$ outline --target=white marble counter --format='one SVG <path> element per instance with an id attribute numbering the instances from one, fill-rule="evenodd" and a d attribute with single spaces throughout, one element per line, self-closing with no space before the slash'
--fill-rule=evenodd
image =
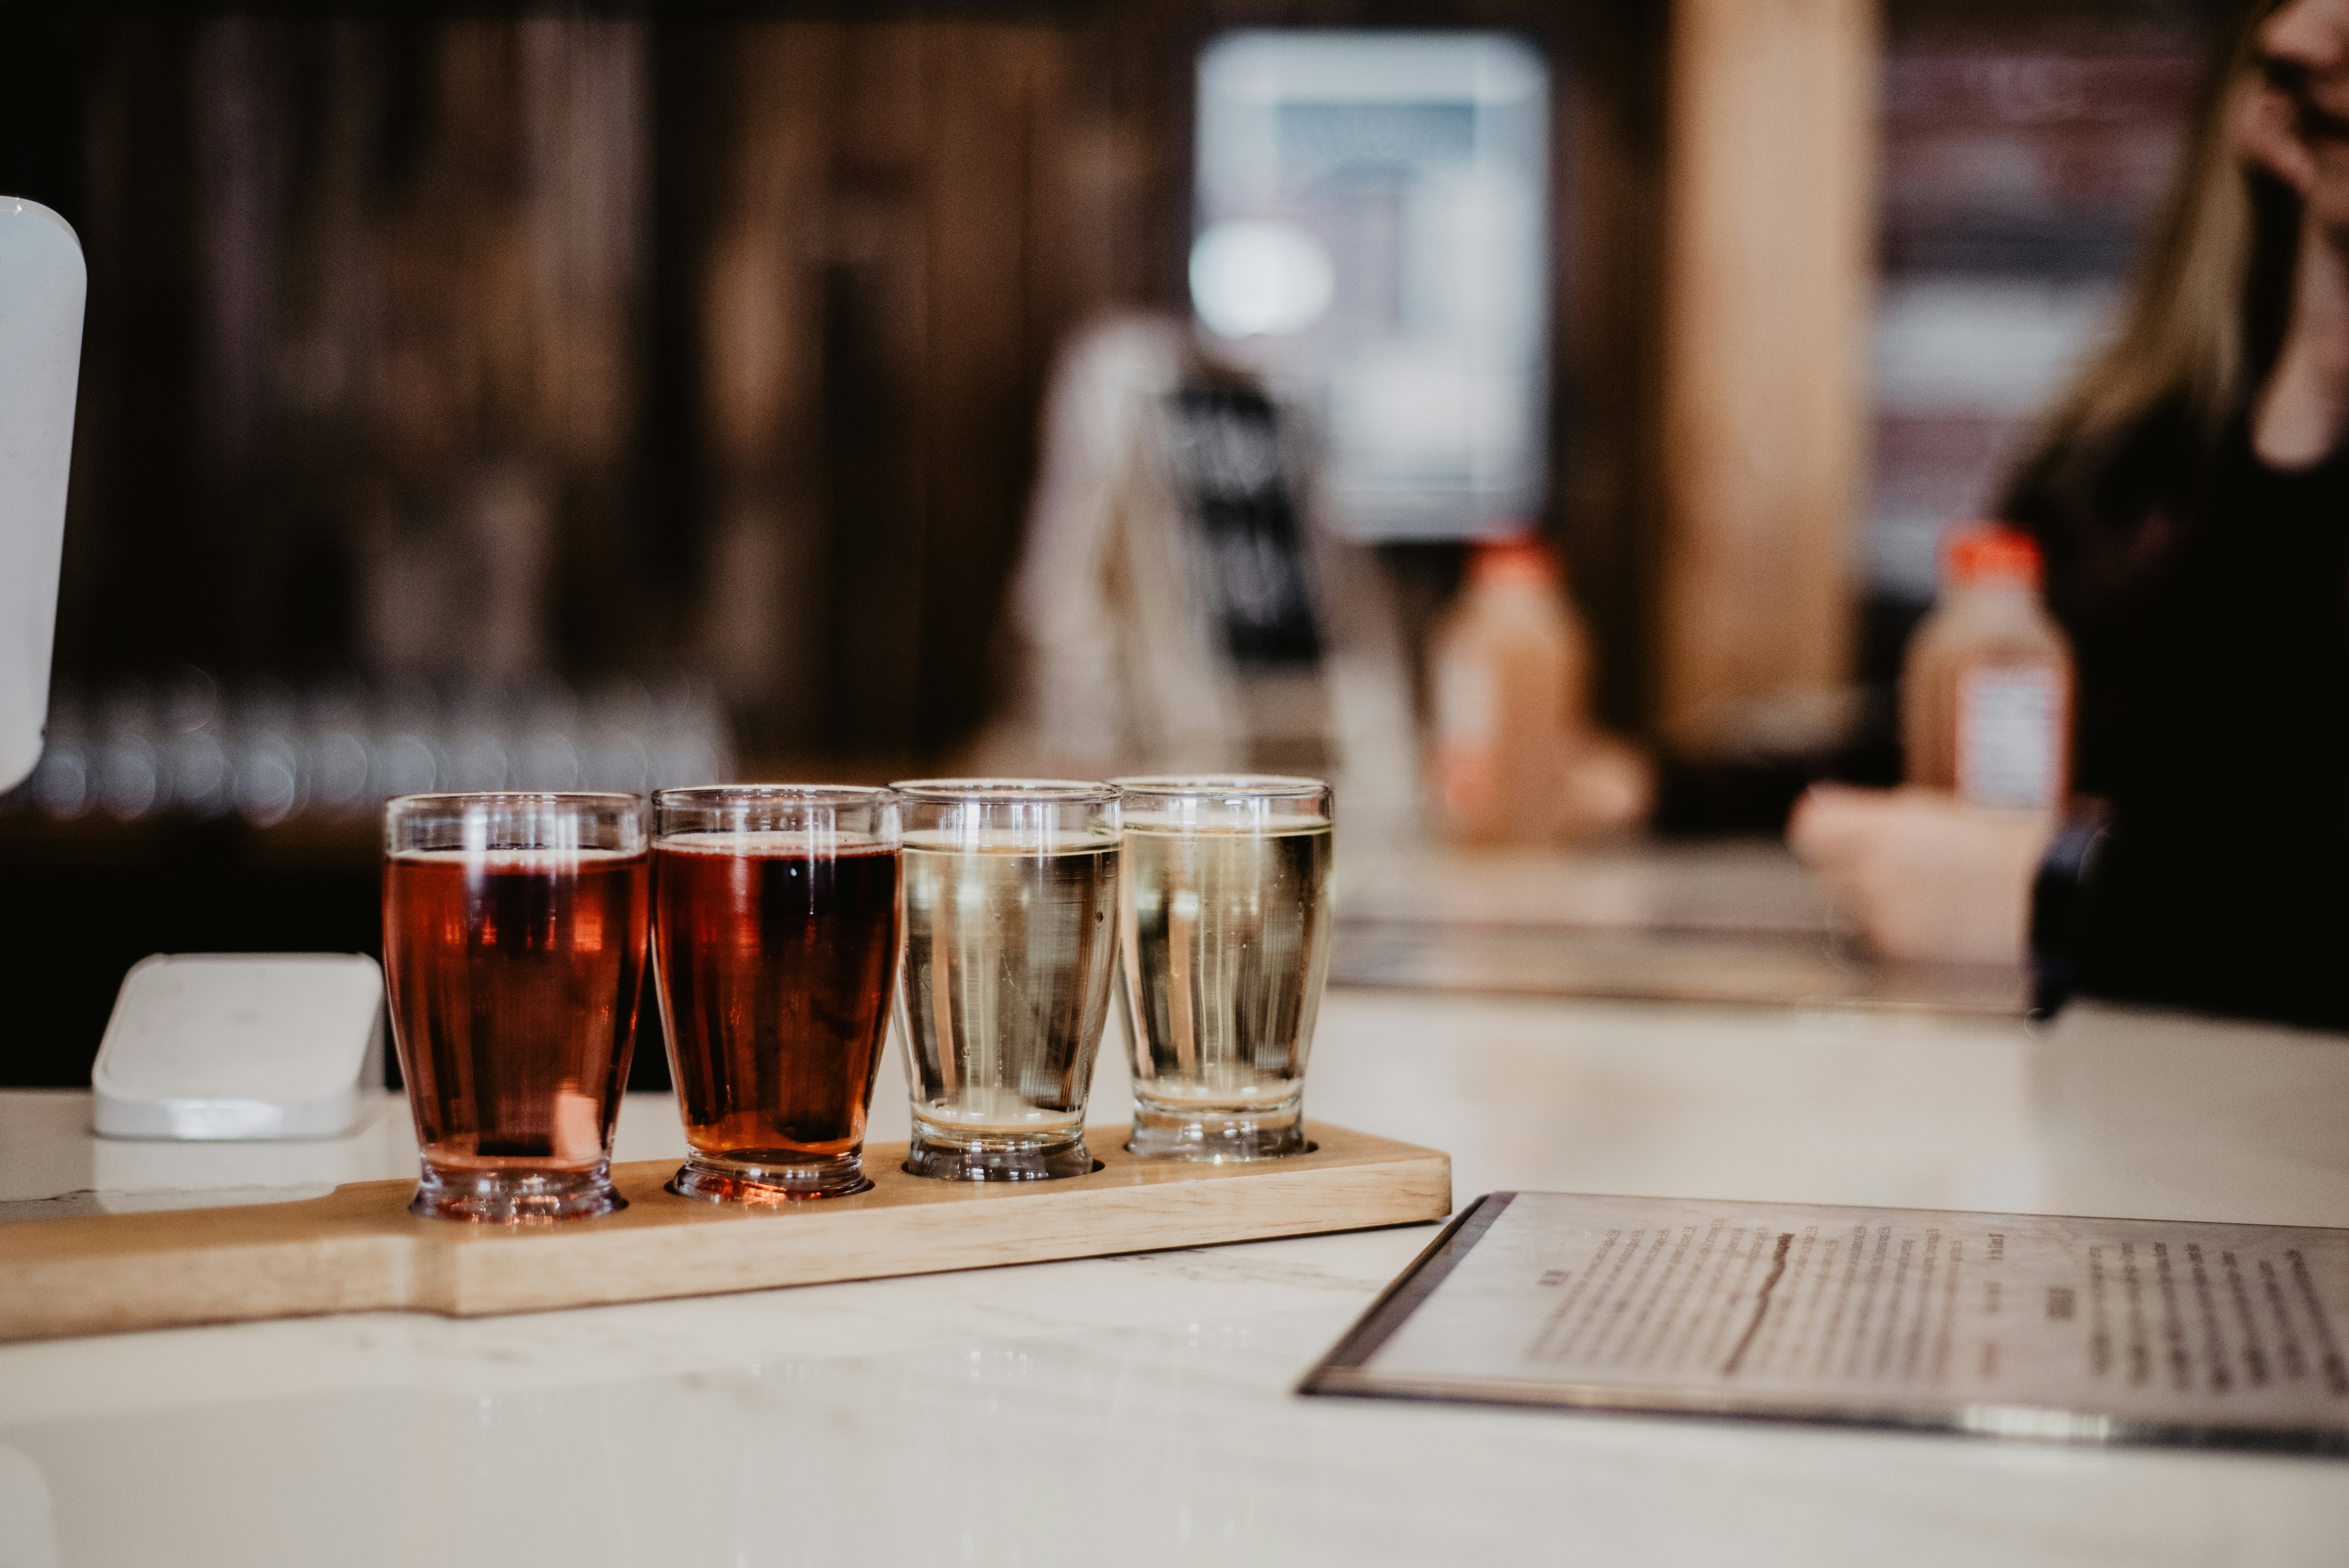
<path id="1" fill-rule="evenodd" d="M 1214 1563 L 2333 1563 L 2349 1548 L 2349 1464 L 2179 1452 L 2076 1450 L 1951 1439 L 1296 1398 L 1293 1381 L 1433 1233 L 1423 1228 L 465 1323 L 386 1315 L 0 1346 L 0 1564 L 658 1564 Z M 1459 1195 L 1517 1187 L 2349 1224 L 2349 1042 L 2122 1015 L 2078 1015 L 2044 1038 L 1999 1022 L 1333 992 L 1324 1016 L 1310 1099 L 1317 1116 L 1452 1149 Z M 0 1095 L 0 1202 L 160 1207 L 209 1187 L 247 1200 L 410 1169 L 402 1112 L 339 1144 L 200 1148 L 93 1143 L 80 1096 Z M 622 1117 L 624 1157 L 675 1151 L 671 1108 L 638 1098 Z M 1123 1070 L 1109 1066 L 1097 1093 L 1105 1119 L 1123 1109 Z M 888 1096 L 874 1137 L 902 1136 L 903 1109 Z"/>

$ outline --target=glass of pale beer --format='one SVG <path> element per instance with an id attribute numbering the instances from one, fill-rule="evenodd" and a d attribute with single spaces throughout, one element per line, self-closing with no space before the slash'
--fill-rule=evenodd
<path id="1" fill-rule="evenodd" d="M 916 1175 L 978 1181 L 1037 1180 L 1090 1173 L 1094 1165 L 1083 1140 L 1086 1100 L 1113 983 L 1120 857 L 1118 791 L 1098 782 L 975 779 L 907 781 L 894 785 L 902 800 L 905 937 L 900 994 L 911 1093 L 912 1140 L 905 1169 Z"/>
<path id="2" fill-rule="evenodd" d="M 1327 971 L 1332 927 L 1329 882 L 1333 853 L 1333 800 L 1321 780 L 1264 775 L 1123 778 L 1122 976 L 1132 1050 L 1135 1114 L 1130 1147 L 1136 1154 L 1216 1162 L 1255 1161 L 1301 1152 L 1306 1147 L 1301 1109 L 1306 1068 Z"/>
<path id="3" fill-rule="evenodd" d="M 865 1128 L 886 1031 L 899 948 L 899 825 L 896 796 L 885 789 L 779 785 L 670 789 L 654 794 L 654 971 L 689 1153 L 669 1190 L 705 1200 L 762 1202 L 844 1195 L 871 1188 L 861 1163 Z"/>
<path id="4" fill-rule="evenodd" d="M 422 1174 L 411 1212 L 434 1218 L 510 1222 L 581 1218 L 622 1207 L 609 1176 L 612 1143 L 634 1039 L 647 944 L 647 861 L 640 798 L 628 794 L 470 793 L 406 796 L 387 803 L 383 900 L 386 978 L 395 1041 L 419 1140 Z"/>

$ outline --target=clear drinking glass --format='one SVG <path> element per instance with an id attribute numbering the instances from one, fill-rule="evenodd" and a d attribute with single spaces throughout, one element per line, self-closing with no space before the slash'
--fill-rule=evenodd
<path id="1" fill-rule="evenodd" d="M 979 779 L 901 782 L 905 934 L 901 997 L 907 1047 L 913 1132 L 906 1171 L 918 1175 L 968 1181 L 1016 1181 L 1078 1175 L 1093 1169 L 1082 1139 L 1086 1100 L 1112 985 L 1120 852 L 1118 791 L 1102 783 Z"/>
<path id="2" fill-rule="evenodd" d="M 632 1049 L 647 948 L 647 866 L 640 798 L 626 794 L 478 793 L 403 796 L 387 804 L 384 894 L 385 968 L 395 1040 L 419 1139 L 423 1176 L 411 1212 L 432 1217 L 493 1222 L 550 1221 L 600 1213 L 623 1206 L 608 1178 L 613 1135 Z"/>
<path id="3" fill-rule="evenodd" d="M 899 823 L 896 796 L 885 789 L 780 785 L 672 789 L 655 793 L 653 965 L 689 1153 L 669 1190 L 706 1200 L 766 1202 L 843 1195 L 869 1189 L 860 1156 L 888 1019 L 899 944 Z"/>
<path id="4" fill-rule="evenodd" d="M 1270 1158 L 1304 1150 L 1301 1103 L 1307 1062 L 1325 980 L 1332 930 L 1329 887 L 1333 845 L 1332 793 L 1320 780 L 1261 775 L 1123 778 L 1123 979 L 1132 1045 L 1135 1116 L 1130 1149 L 1139 1154 L 1223 1162 Z"/>

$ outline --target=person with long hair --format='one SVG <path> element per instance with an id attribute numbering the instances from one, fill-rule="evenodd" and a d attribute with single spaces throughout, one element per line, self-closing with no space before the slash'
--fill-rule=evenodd
<path id="1" fill-rule="evenodd" d="M 1816 789 L 1797 810 L 1789 837 L 1845 898 L 1877 946 L 1901 957 L 1982 958 L 2020 952 L 2034 864 L 2040 887 L 2031 936 L 2047 999 L 2062 992 L 2349 1029 L 2349 0 L 2269 0 L 2254 8 L 2209 88 L 2191 150 L 2117 336 L 2047 419 L 2001 497 L 2000 514 L 2037 537 L 2046 561 L 2044 600 L 2073 642 L 2078 674 L 2074 744 L 2075 787 L 2099 806 L 2064 823 L 1975 811 L 1920 792 Z"/>

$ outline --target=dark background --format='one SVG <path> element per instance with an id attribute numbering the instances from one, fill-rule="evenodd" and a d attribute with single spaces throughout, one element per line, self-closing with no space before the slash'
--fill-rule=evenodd
<path id="1" fill-rule="evenodd" d="M 1495 26 L 1527 35 L 1553 62 L 1553 536 L 1596 639 L 1601 717 L 1631 735 L 1647 729 L 1661 452 L 1654 438 L 1668 7 L 1652 0 L 1420 0 L 1413 5 L 1140 0 L 1122 5 L 230 10 L 16 5 L 0 13 L 0 188 L 58 210 L 82 236 L 91 283 L 57 650 L 58 681 L 92 693 L 200 665 L 226 683 L 407 676 L 447 686 L 688 668 L 720 691 L 747 773 L 873 779 L 947 763 L 988 715 L 1044 382 L 1062 337 L 1104 310 L 1185 310 L 1194 56 L 1227 26 Z M 2159 182 L 2220 5 L 1895 4 L 1888 14 L 1887 272 L 2117 273 Z M 0 804 L 0 946 L 10 993 L 0 1084 L 83 1084 L 123 969 L 151 951 L 378 950 L 374 820 L 57 819 Z M 1889 767 L 1881 722 L 1839 758 L 1667 769 L 1666 829 L 1765 828 L 1821 767 L 1876 778 Z M 1931 421 L 1879 429 L 1880 469 L 1977 482 L 1998 433 Z M 1381 552 L 1415 634 L 1459 579 L 1457 547 L 1402 544 Z M 1878 594 L 1864 608 L 1862 677 L 1882 699 L 1918 604 Z M 1966 172 L 2021 158 L 2043 176 L 2030 201 Z M 639 1044 L 637 1087 L 665 1082 L 656 1027 Z"/>

